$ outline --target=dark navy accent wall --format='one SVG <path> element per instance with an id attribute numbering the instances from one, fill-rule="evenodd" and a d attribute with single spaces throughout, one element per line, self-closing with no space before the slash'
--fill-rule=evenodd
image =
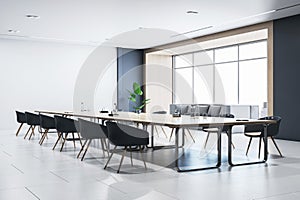
<path id="1" fill-rule="evenodd" d="M 122 48 L 118 48 L 117 51 L 118 56 L 117 63 L 117 69 L 118 73 L 117 74 L 118 88 L 117 97 L 118 109 L 125 111 L 133 111 L 133 104 L 128 100 L 129 94 L 128 90 L 132 90 L 132 86 L 135 81 L 141 85 L 143 84 L 143 77 L 144 73 L 142 65 L 143 65 L 144 51 L 142 50 L 126 49 Z"/>
<path id="2" fill-rule="evenodd" d="M 281 19 L 274 21 L 274 91 L 274 115 L 282 116 L 282 120 L 279 134 L 277 138 L 300 141 L 300 130 L 298 126 L 300 123 L 300 75 L 300 15 L 290 17 Z"/>

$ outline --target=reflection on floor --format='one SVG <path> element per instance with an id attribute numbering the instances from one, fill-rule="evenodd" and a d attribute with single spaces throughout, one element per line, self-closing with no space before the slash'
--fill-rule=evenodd
<path id="1" fill-rule="evenodd" d="M 267 164 L 237 167 L 230 168 L 227 164 L 227 138 L 224 134 L 222 138 L 223 148 L 223 166 L 219 169 L 185 173 L 178 173 L 173 170 L 174 156 L 174 149 L 164 149 L 153 151 L 149 148 L 145 154 L 147 161 L 148 170 L 146 171 L 138 153 L 134 153 L 133 168 L 128 157 L 124 159 L 120 174 L 115 173 L 120 160 L 120 155 L 114 156 L 107 170 L 102 170 L 107 159 L 99 149 L 91 148 L 83 162 L 76 158 L 79 148 L 79 142 L 74 150 L 73 143 L 69 142 L 62 153 L 58 149 L 53 151 L 51 149 L 56 139 L 55 135 L 49 137 L 41 147 L 38 143 L 38 134 L 30 141 L 22 139 L 23 131 L 19 137 L 15 137 L 14 130 L 11 131 L 0 131 L 1 136 L 0 145 L 0 199 L 197 199 L 228 199 L 232 200 L 255 199 L 269 200 L 300 199 L 300 145 L 296 142 L 278 140 L 278 144 L 285 157 L 279 158 L 275 149 L 270 142 L 269 150 L 271 154 Z M 193 143 L 189 136 L 186 137 L 185 156 L 181 158 L 182 164 L 190 167 L 199 165 L 212 164 L 216 161 L 216 136 L 211 136 L 207 148 L 203 149 L 206 133 L 192 132 L 197 143 Z M 252 144 L 249 157 L 244 156 L 248 139 L 240 135 L 234 135 L 235 150 L 234 154 L 237 161 L 244 159 L 257 159 L 258 142 Z M 166 144 L 169 140 L 162 133 L 156 139 L 156 144 Z M 173 138 L 169 144 L 175 143 Z M 100 145 L 95 142 L 94 146 Z"/>

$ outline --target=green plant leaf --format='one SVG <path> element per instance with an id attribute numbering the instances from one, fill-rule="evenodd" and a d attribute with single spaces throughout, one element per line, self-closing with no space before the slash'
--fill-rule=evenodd
<path id="1" fill-rule="evenodd" d="M 129 100 L 133 102 L 136 102 L 136 98 L 135 98 L 131 96 L 130 98 L 129 96 Z"/>
<path id="2" fill-rule="evenodd" d="M 137 96 L 133 93 L 130 93 L 130 96 L 135 99 L 136 97 Z"/>
<path id="3" fill-rule="evenodd" d="M 144 94 L 143 93 L 139 84 L 135 82 L 133 84 L 133 90 L 135 94 L 140 96 Z"/>
<path id="4" fill-rule="evenodd" d="M 151 100 L 149 99 L 145 99 L 141 102 L 144 103 L 148 104 L 146 103 L 151 103 L 149 101 Z"/>
<path id="5" fill-rule="evenodd" d="M 142 104 L 144 105 L 141 105 L 135 108 L 136 110 L 140 110 L 146 105 Z"/>

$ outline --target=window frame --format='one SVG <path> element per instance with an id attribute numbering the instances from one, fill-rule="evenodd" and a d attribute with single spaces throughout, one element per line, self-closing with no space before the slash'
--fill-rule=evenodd
<path id="1" fill-rule="evenodd" d="M 216 92 L 215 75 L 216 65 L 221 64 L 233 63 L 237 62 L 238 64 L 237 78 L 238 84 L 237 82 L 238 87 L 237 94 L 237 104 L 240 104 L 240 91 L 239 93 L 240 87 L 240 62 L 247 61 L 259 60 L 264 59 L 268 62 L 269 58 L 268 57 L 269 53 L 268 52 L 268 38 L 264 39 L 262 39 L 249 42 L 245 42 L 234 44 L 222 46 L 221 47 L 211 48 L 206 49 L 197 51 L 193 51 L 180 54 L 176 54 L 172 55 L 172 86 L 173 84 L 172 91 L 173 96 L 172 99 L 172 103 L 176 102 L 175 101 L 175 88 L 174 86 L 176 81 L 175 78 L 175 73 L 176 69 L 182 69 L 182 67 L 180 67 L 176 68 L 176 64 L 175 59 L 176 56 L 181 56 L 185 55 L 192 54 L 192 66 L 188 66 L 183 68 L 192 68 L 192 71 L 194 72 L 195 68 L 196 67 L 206 66 L 211 65 L 213 68 L 213 98 L 213 105 L 216 101 Z M 259 43 L 264 41 L 267 45 L 267 56 L 263 57 L 256 57 L 248 59 L 240 59 L 240 46 L 245 45 Z M 220 49 L 224 49 L 230 47 L 234 47 L 236 46 L 238 50 L 237 51 L 238 55 L 237 56 L 237 60 L 232 61 L 220 62 L 215 62 L 215 51 Z M 194 53 L 195 54 L 201 52 L 205 52 L 207 51 L 212 51 L 213 56 L 212 63 L 208 64 L 195 65 Z M 195 99 L 194 92 L 195 89 L 194 84 L 194 73 L 193 74 L 192 87 L 192 102 L 195 103 Z M 267 94 L 268 97 L 268 88 L 266 92 Z M 267 88 L 269 87 L 267 84 Z"/>

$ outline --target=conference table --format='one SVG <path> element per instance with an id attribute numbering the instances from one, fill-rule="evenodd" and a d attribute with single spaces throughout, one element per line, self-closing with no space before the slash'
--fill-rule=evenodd
<path id="1" fill-rule="evenodd" d="M 151 127 L 151 141 L 150 148 L 155 148 L 156 146 L 154 142 L 154 126 L 157 125 L 164 126 L 175 129 L 175 167 L 178 172 L 185 172 L 218 168 L 221 166 L 222 152 L 222 144 L 221 139 L 222 129 L 225 125 L 229 128 L 228 135 L 227 151 L 228 155 L 228 164 L 231 166 L 237 166 L 267 163 L 268 155 L 267 128 L 269 124 L 276 123 L 276 121 L 272 120 L 243 119 L 215 117 L 201 117 L 203 116 L 192 117 L 187 115 L 183 115 L 180 117 L 174 117 L 169 114 L 153 114 L 141 113 L 139 114 L 131 112 L 118 112 L 117 114 L 111 115 L 107 113 L 86 113 L 82 112 L 78 113 L 74 112 L 46 111 L 38 110 L 34 112 L 44 114 L 59 115 L 67 117 L 88 118 L 100 123 L 100 119 L 103 124 L 107 121 L 132 122 L 138 124 L 142 124 L 144 128 L 150 125 Z M 202 127 L 217 128 L 217 164 L 210 166 L 191 168 L 182 168 L 179 164 L 179 150 L 184 147 L 184 130 L 188 128 L 200 128 Z M 260 124 L 264 126 L 264 135 L 263 139 L 264 143 L 264 156 L 262 160 L 256 161 L 249 161 L 237 163 L 233 163 L 233 156 L 231 142 L 232 144 L 232 127 L 239 125 L 256 125 Z M 182 143 L 180 147 L 179 140 L 180 129 L 182 134 Z"/>

